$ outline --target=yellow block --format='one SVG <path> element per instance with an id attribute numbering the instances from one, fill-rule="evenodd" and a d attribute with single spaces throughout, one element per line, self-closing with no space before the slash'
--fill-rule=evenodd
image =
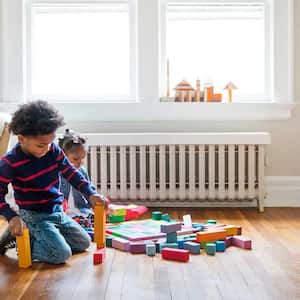
<path id="1" fill-rule="evenodd" d="M 221 228 L 226 231 L 228 237 L 229 236 L 236 235 L 240 235 L 241 233 L 241 228 L 240 226 L 232 225 L 227 225 L 223 227 L 221 227 Z"/>
<path id="2" fill-rule="evenodd" d="M 100 249 L 105 247 L 105 234 L 106 216 L 104 206 L 100 205 L 102 204 L 97 204 L 94 209 L 94 241 L 97 245 L 97 248 Z"/>
<path id="3" fill-rule="evenodd" d="M 32 265 L 31 254 L 30 241 L 29 230 L 26 228 L 25 228 L 22 236 L 17 236 L 16 240 L 17 240 L 18 253 L 19 261 L 19 267 L 22 268 L 27 268 L 31 266 Z"/>

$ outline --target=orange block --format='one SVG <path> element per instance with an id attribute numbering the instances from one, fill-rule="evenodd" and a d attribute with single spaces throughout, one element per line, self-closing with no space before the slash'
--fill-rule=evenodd
<path id="1" fill-rule="evenodd" d="M 205 101 L 209 102 L 213 101 L 214 92 L 214 88 L 212 87 L 209 87 L 205 88 Z"/>
<path id="2" fill-rule="evenodd" d="M 221 102 L 222 100 L 222 94 L 220 93 L 216 94 L 214 94 L 213 97 L 213 101 L 217 102 Z"/>
<path id="3" fill-rule="evenodd" d="M 224 229 L 220 230 L 213 230 L 207 231 L 197 232 L 197 236 L 196 237 L 198 242 L 206 242 L 214 240 L 225 240 L 226 236 L 227 238 L 227 234 L 226 230 L 222 230 Z"/>
<path id="4" fill-rule="evenodd" d="M 100 249 L 105 247 L 105 234 L 106 216 L 104 206 L 100 205 L 102 204 L 97 204 L 94 209 L 94 241 L 97 245 L 97 248 Z"/>

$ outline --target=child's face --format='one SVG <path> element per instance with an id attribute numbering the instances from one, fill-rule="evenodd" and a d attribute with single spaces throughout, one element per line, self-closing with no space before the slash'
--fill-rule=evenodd
<path id="1" fill-rule="evenodd" d="M 73 167 L 79 168 L 82 164 L 86 155 L 86 150 L 82 144 L 71 151 L 67 152 L 66 154 L 71 163 L 75 166 Z"/>
<path id="2" fill-rule="evenodd" d="M 55 138 L 55 133 L 50 134 L 34 136 L 28 136 L 18 135 L 18 139 L 22 149 L 25 153 L 30 154 L 38 158 L 42 157 L 48 152 L 51 145 L 51 144 Z"/>

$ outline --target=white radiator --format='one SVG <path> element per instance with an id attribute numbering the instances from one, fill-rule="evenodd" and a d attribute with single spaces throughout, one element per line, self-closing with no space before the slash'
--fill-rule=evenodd
<path id="1" fill-rule="evenodd" d="M 270 143 L 270 135 L 266 133 L 126 133 L 122 134 L 87 134 L 89 148 L 88 155 L 85 163 L 93 182 L 99 189 L 116 203 L 127 203 L 131 202 L 151 206 L 250 206 L 257 205 L 262 212 L 264 208 L 265 186 L 264 177 L 266 145 Z"/>

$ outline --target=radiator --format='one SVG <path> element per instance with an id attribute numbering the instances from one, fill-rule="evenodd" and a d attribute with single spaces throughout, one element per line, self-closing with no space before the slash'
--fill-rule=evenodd
<path id="1" fill-rule="evenodd" d="M 266 161 L 266 147 L 270 142 L 270 135 L 266 133 L 134 133 L 114 134 L 90 134 L 86 135 L 88 142 L 88 153 L 85 163 L 93 182 L 101 192 L 107 195 L 116 203 L 123 204 L 132 202 L 149 206 L 187 206 L 191 207 L 200 206 L 257 206 L 260 211 L 264 211 L 265 186 L 264 177 Z"/>

